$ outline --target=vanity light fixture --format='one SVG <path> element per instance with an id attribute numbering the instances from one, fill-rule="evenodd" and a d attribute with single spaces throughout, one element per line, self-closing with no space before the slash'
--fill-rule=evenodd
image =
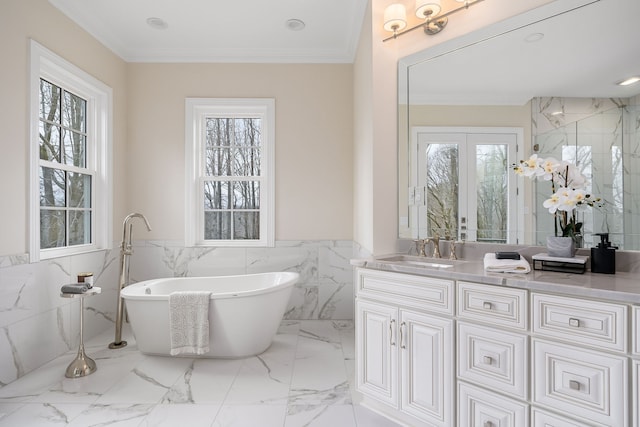
<path id="1" fill-rule="evenodd" d="M 448 22 L 448 17 L 453 14 L 466 9 L 475 4 L 484 0 L 455 0 L 463 5 L 459 7 L 442 14 L 441 0 L 415 0 L 415 15 L 419 19 L 419 23 L 405 30 L 407 25 L 406 10 L 405 6 L 400 3 L 395 3 L 385 7 L 383 27 L 385 30 L 393 33 L 393 35 L 383 40 L 383 42 L 390 40 L 419 28 L 423 28 L 424 32 L 429 35 L 437 34 L 445 28 Z"/>

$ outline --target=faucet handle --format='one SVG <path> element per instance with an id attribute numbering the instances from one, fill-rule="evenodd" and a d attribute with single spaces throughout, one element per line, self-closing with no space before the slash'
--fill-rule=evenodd
<path id="1" fill-rule="evenodd" d="M 419 256 L 426 256 L 425 247 L 427 242 L 426 239 L 416 239 L 418 240 L 414 240 L 416 246 L 416 250 L 417 250 Z"/>
<path id="2" fill-rule="evenodd" d="M 456 251 L 455 253 L 456 247 L 456 242 L 453 238 L 451 241 L 450 239 L 450 244 L 449 246 L 450 250 L 449 259 L 452 260 L 457 260 Z"/>

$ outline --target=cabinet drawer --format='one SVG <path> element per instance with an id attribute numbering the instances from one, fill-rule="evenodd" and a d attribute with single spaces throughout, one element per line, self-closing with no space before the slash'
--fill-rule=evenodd
<path id="1" fill-rule="evenodd" d="M 531 416 L 532 418 L 531 423 L 532 427 L 591 427 L 591 425 L 587 424 L 544 411 L 536 408 L 532 408 Z"/>
<path id="2" fill-rule="evenodd" d="M 608 355 L 581 348 L 533 339 L 532 344 L 533 353 L 532 374 L 532 401 L 576 417 L 610 426 L 626 426 L 628 421 L 627 408 L 627 358 L 620 356 Z"/>
<path id="3" fill-rule="evenodd" d="M 496 325 L 514 328 L 521 330 L 527 330 L 527 290 L 508 288 L 460 281 L 458 285 L 458 314 L 460 318 L 487 322 Z"/>
<path id="4" fill-rule="evenodd" d="M 490 392 L 485 390 L 459 381 L 458 395 L 459 427 L 526 427 L 529 425 L 528 421 L 528 405 Z"/>
<path id="5" fill-rule="evenodd" d="M 607 349 L 626 353 L 626 334 L 627 308 L 623 305 L 610 303 L 534 293 L 532 297 L 533 324 L 532 328 L 534 333 L 564 340 L 568 340 L 602 349 Z"/>
<path id="6" fill-rule="evenodd" d="M 527 396 L 528 353 L 527 336 L 520 334 L 514 333 L 472 325 L 460 322 L 458 326 L 458 376 L 462 379 L 467 380 L 494 390 L 510 394 L 518 398 L 526 400 Z"/>
<path id="7" fill-rule="evenodd" d="M 357 290 L 358 296 L 379 298 L 383 298 L 387 301 L 405 306 L 453 315 L 454 308 L 453 299 L 453 294 L 454 281 L 420 276 L 374 270 L 357 269 Z"/>

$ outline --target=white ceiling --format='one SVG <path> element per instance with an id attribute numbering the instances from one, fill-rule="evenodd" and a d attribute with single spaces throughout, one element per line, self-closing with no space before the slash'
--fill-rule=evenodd
<path id="1" fill-rule="evenodd" d="M 601 0 L 569 12 L 516 29 L 508 33 L 446 54 L 410 67 L 411 104 L 458 105 L 523 105 L 533 97 L 547 96 L 562 97 L 626 98 L 640 94 L 640 84 L 622 87 L 615 84 L 630 76 L 640 74 L 640 0 Z M 525 41 L 532 34 L 544 35 L 538 42 Z M 414 63 L 420 61 L 420 55 L 415 55 Z M 423 58 L 429 58 L 429 53 L 425 50 Z"/>
<path id="2" fill-rule="evenodd" d="M 49 0 L 53 5 L 126 61 L 133 62 L 269 62 L 292 63 L 353 63 L 367 0 L 147 0 Z M 301 19 L 306 25 L 302 31 L 292 31 L 285 25 L 288 19 Z M 150 27 L 146 22 L 148 18 L 160 18 L 168 24 L 168 28 L 160 30 Z"/>

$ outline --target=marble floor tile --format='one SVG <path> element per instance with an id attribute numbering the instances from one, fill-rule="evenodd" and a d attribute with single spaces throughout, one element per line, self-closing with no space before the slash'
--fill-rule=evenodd
<path id="1" fill-rule="evenodd" d="M 286 410 L 286 405 L 225 405 L 221 409 L 211 427 L 254 427 L 258 426 L 265 427 L 280 427 L 284 425 Z"/>
<path id="2" fill-rule="evenodd" d="M 88 408 L 89 405 L 83 404 L 64 404 L 42 403 L 27 403 L 4 417 L 0 418 L 0 426 L 4 427 L 54 425 L 68 425 L 71 421 Z"/>
<path id="3" fill-rule="evenodd" d="M 0 389 L 0 427 L 65 426 L 78 427 L 92 426 L 149 427 L 153 426 L 270 427 L 326 426 L 333 427 L 391 427 L 397 425 L 369 410 L 353 404 L 355 354 L 353 321 L 283 320 L 272 346 L 259 356 L 237 359 L 176 358 L 144 355 L 139 352 L 129 329 L 125 328 L 123 338 L 129 342 L 129 346 L 116 350 L 107 349 L 107 344 L 113 341 L 113 330 L 103 333 L 85 343 L 87 354 L 97 362 L 98 370 L 87 377 L 72 379 L 65 378 L 64 373 L 69 363 L 75 356 L 75 349 Z"/>
<path id="4" fill-rule="evenodd" d="M 352 405 L 289 405 L 285 422 L 285 427 L 297 427 L 301 426 L 318 427 L 333 427 L 337 426 L 344 427 L 356 427 L 356 422 Z"/>
<path id="5" fill-rule="evenodd" d="M 154 407 L 152 411 L 145 417 L 139 427 L 174 427 L 178 426 L 201 427 L 210 427 L 213 423 L 220 409 L 220 405 L 210 404 L 177 404 L 171 405 L 161 404 Z"/>

